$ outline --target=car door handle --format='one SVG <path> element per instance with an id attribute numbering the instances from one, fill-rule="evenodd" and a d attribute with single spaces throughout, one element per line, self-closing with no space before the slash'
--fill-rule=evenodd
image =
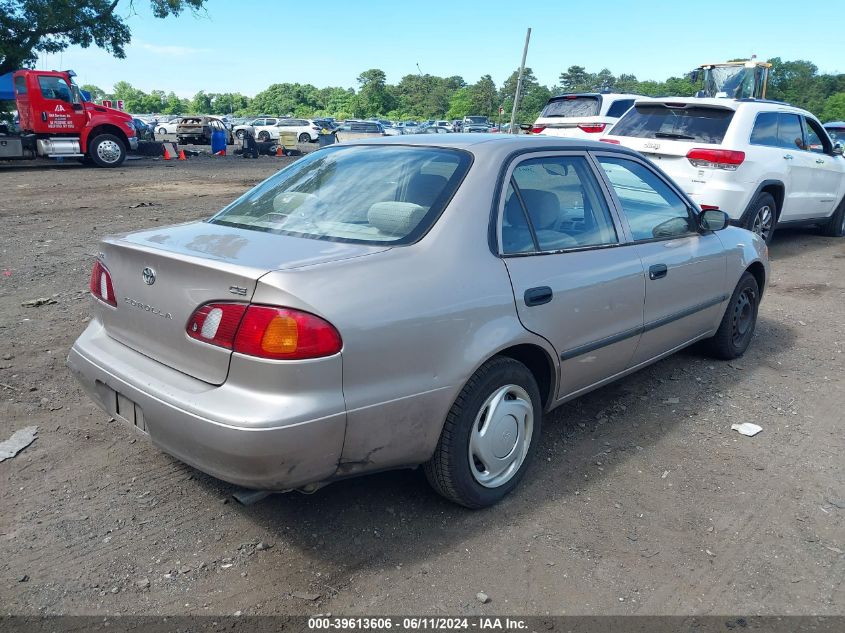
<path id="1" fill-rule="evenodd" d="M 542 286 L 540 287 L 531 288 L 525 291 L 524 296 L 524 301 L 527 306 L 536 306 L 548 303 L 553 299 L 553 293 L 551 288 L 547 286 Z"/>
<path id="2" fill-rule="evenodd" d="M 793 155 L 789 154 L 787 154 L 782 157 L 787 160 L 791 160 L 794 158 Z"/>
<path id="3" fill-rule="evenodd" d="M 668 269 L 667 265 L 663 264 L 657 264 L 649 267 L 649 279 L 654 280 L 666 277 L 668 273 Z"/>

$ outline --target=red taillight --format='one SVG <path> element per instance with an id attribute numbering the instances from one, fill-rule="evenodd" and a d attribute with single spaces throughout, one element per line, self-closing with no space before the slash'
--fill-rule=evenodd
<path id="1" fill-rule="evenodd" d="M 734 172 L 745 159 L 745 153 L 741 151 L 715 149 L 693 148 L 685 155 L 693 166 L 698 167 L 729 170 Z"/>
<path id="2" fill-rule="evenodd" d="M 719 205 L 714 205 L 702 204 L 701 203 L 700 208 L 702 211 L 709 210 L 719 210 Z"/>
<path id="3" fill-rule="evenodd" d="M 602 138 L 598 141 L 611 144 L 620 145 L 620 141 L 615 139 L 609 138 Z"/>
<path id="4" fill-rule="evenodd" d="M 94 264 L 89 284 L 89 289 L 93 296 L 107 304 L 116 307 L 116 300 L 111 277 L 109 272 L 99 259 Z"/>
<path id="5" fill-rule="evenodd" d="M 316 358 L 333 355 L 341 351 L 342 343 L 340 335 L 332 325 L 316 315 L 292 309 L 239 303 L 212 303 L 198 307 L 187 323 L 187 332 L 192 338 L 244 354 L 268 359 L 285 360 L 298 360 Z"/>
<path id="6" fill-rule="evenodd" d="M 543 132 L 546 128 L 546 126 L 544 125 L 534 125 L 536 126 L 532 126 L 531 130 L 530 130 L 532 134 L 539 134 Z"/>
<path id="7" fill-rule="evenodd" d="M 600 133 L 604 131 L 606 127 L 606 123 L 592 123 L 588 124 L 578 124 L 577 127 L 586 133 Z"/>
<path id="8" fill-rule="evenodd" d="M 186 328 L 187 334 L 192 338 L 211 344 L 229 349 L 233 348 L 235 338 L 238 328 L 248 304 L 238 303 L 212 303 L 201 306 L 191 315 Z"/>

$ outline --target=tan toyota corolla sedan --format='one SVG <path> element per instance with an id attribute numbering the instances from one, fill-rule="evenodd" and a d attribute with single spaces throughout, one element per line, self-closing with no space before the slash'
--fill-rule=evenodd
<path id="1" fill-rule="evenodd" d="M 702 211 L 655 166 L 635 152 L 609 144 L 555 138 L 477 134 L 385 138 L 323 149 L 299 160 L 252 189 L 208 220 L 105 238 L 91 276 L 93 319 L 71 349 L 68 364 L 93 398 L 109 414 L 128 423 L 168 453 L 223 480 L 254 489 L 312 491 L 330 481 L 374 471 L 422 465 L 431 484 L 452 501 L 475 508 L 495 503 L 519 484 L 539 441 L 543 415 L 559 405 L 702 339 L 717 358 L 743 355 L 753 336 L 760 298 L 769 273 L 766 246 L 755 234 L 729 226 L 722 210 Z"/>

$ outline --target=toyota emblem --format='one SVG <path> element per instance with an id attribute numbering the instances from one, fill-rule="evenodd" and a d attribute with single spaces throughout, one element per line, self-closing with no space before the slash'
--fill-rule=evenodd
<path id="1" fill-rule="evenodd" d="M 153 285 L 156 280 L 156 274 L 154 270 L 150 267 L 145 267 L 142 272 L 142 277 L 144 282 L 148 285 Z"/>

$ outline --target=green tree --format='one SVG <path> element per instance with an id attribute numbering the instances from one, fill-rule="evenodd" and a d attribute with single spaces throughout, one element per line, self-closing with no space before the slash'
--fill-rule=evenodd
<path id="1" fill-rule="evenodd" d="M 454 92 L 450 100 L 449 107 L 446 116 L 450 119 L 458 119 L 472 114 L 472 105 L 471 92 L 469 87 L 463 87 Z"/>
<path id="2" fill-rule="evenodd" d="M 125 57 L 125 47 L 131 40 L 130 30 L 124 18 L 115 12 L 120 0 L 0 0 L 0 75 L 35 64 L 40 52 L 52 53 L 61 52 L 73 44 L 85 48 L 93 45 L 103 48 L 118 58 Z M 179 14 L 186 9 L 196 11 L 202 7 L 206 0 L 150 0 L 153 15 L 158 18 Z M 131 8 L 132 0 L 126 2 Z"/>
<path id="3" fill-rule="evenodd" d="M 582 92 L 592 90 L 595 76 L 587 73 L 585 67 L 573 65 L 564 72 L 559 75 L 560 87 L 563 92 Z"/>
<path id="4" fill-rule="evenodd" d="M 193 113 L 198 114 L 210 114 L 212 109 L 211 100 L 211 96 L 201 90 L 196 93 L 191 102 L 191 106 L 190 107 Z"/>
<path id="5" fill-rule="evenodd" d="M 469 97 L 471 108 L 470 114 L 484 116 L 492 117 L 498 113 L 499 98 L 495 83 L 489 74 L 481 77 L 478 82 L 469 87 Z"/>
<path id="6" fill-rule="evenodd" d="M 364 117 L 382 115 L 394 108 L 395 99 L 387 89 L 385 73 L 379 69 L 369 69 L 361 74 L 357 79 L 360 87 L 354 103 L 356 115 Z"/>
<path id="7" fill-rule="evenodd" d="M 85 84 L 80 87 L 83 91 L 90 93 L 92 101 L 96 102 L 101 101 L 106 98 L 105 96 L 105 92 L 97 86 L 92 84 Z"/>
<path id="8" fill-rule="evenodd" d="M 823 122 L 836 121 L 845 121 L 845 92 L 840 92 L 830 96 L 825 100 L 820 116 Z"/>

